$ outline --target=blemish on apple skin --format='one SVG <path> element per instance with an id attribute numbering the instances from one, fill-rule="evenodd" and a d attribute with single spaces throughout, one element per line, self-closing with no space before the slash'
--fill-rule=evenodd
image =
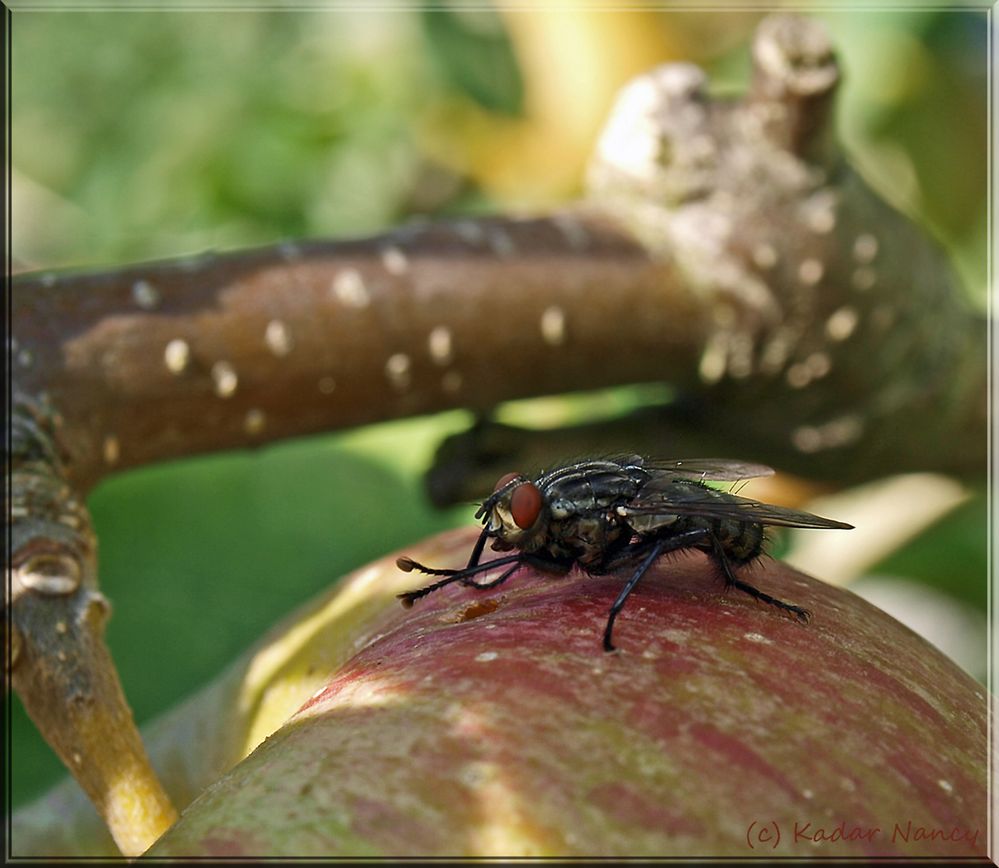
<path id="1" fill-rule="evenodd" d="M 501 600 L 492 598 L 479 601 L 475 601 L 462 608 L 455 618 L 451 619 L 454 623 L 459 623 L 469 621 L 495 611 L 501 606 Z"/>

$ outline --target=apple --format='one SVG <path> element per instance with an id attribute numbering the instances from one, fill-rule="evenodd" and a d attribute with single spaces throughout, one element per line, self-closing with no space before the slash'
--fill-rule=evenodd
<path id="1" fill-rule="evenodd" d="M 640 582 L 615 624 L 616 652 L 604 652 L 601 641 L 607 613 L 626 576 L 548 575 L 527 567 L 491 591 L 450 585 L 404 608 L 389 597 L 420 585 L 420 575 L 398 571 L 394 554 L 349 577 L 333 596 L 361 601 L 383 596 L 385 603 L 359 625 L 323 627 L 354 631 L 356 649 L 320 679 L 319 689 L 245 758 L 201 793 L 147 855 L 157 857 L 373 857 L 661 856 L 972 857 L 986 854 L 987 705 L 984 688 L 925 640 L 857 596 L 764 557 L 741 575 L 766 593 L 811 610 L 808 625 L 725 585 L 713 563 L 699 552 L 661 558 Z M 433 538 L 403 553 L 433 566 L 456 567 L 464 564 L 477 533 L 471 528 Z"/>

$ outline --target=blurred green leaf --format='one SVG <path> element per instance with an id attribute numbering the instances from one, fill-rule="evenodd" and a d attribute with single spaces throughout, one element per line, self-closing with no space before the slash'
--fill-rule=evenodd
<path id="1" fill-rule="evenodd" d="M 474 8 L 468 6 L 454 9 L 440 8 L 426 9 L 421 14 L 421 19 L 430 48 L 430 53 L 447 81 L 487 110 L 509 115 L 520 115 L 523 108 L 523 85 L 514 53 L 497 12 L 486 7 Z"/>
<path id="2" fill-rule="evenodd" d="M 968 603 L 981 612 L 987 611 L 988 580 L 988 545 L 989 533 L 987 496 L 984 491 L 978 491 L 970 500 L 958 507 L 910 543 L 893 553 L 870 569 L 871 574 L 903 576 L 923 583 Z"/>

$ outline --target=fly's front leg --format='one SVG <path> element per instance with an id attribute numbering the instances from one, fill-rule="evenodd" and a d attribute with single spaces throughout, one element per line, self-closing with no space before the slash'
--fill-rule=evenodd
<path id="1" fill-rule="evenodd" d="M 496 587 L 504 582 L 519 569 L 523 566 L 523 562 L 518 562 L 502 573 L 498 578 L 482 583 L 477 582 L 471 579 L 463 579 L 462 583 L 466 585 L 480 590 L 484 590 Z"/>
<path id="2" fill-rule="evenodd" d="M 397 595 L 405 607 L 411 607 L 416 600 L 451 583 L 456 582 L 475 585 L 470 577 L 505 565 L 514 564 L 514 569 L 520 566 L 524 560 L 524 555 L 518 554 L 496 559 L 484 564 L 480 564 L 460 570 L 434 570 L 424 569 L 418 564 L 408 559 L 400 558 L 396 565 L 406 572 L 416 569 L 435 575 L 445 575 L 443 579 L 423 588 Z M 506 575 L 514 571 L 510 570 Z"/>
<path id="3" fill-rule="evenodd" d="M 406 556 L 398 558 L 396 562 L 398 568 L 404 572 L 417 571 L 428 575 L 449 576 L 455 577 L 468 571 L 478 568 L 482 552 L 489 535 L 488 530 L 484 528 L 477 540 L 473 549 L 466 567 L 462 569 L 441 569 L 428 567 Z M 462 578 L 458 579 L 464 584 L 470 584 L 468 580 Z"/>
<path id="4" fill-rule="evenodd" d="M 793 614 L 803 623 L 807 623 L 811 616 L 810 612 L 806 609 L 780 600 L 739 579 L 735 576 L 730 563 L 719 541 L 712 535 L 712 550 L 711 555 L 722 571 L 727 585 L 733 586 L 755 598 L 775 607 Z"/>
<path id="5" fill-rule="evenodd" d="M 563 574 L 569 571 L 571 564 L 567 564 L 561 561 L 550 560 L 536 555 L 523 555 L 519 563 L 515 564 L 496 579 L 484 583 L 480 583 L 470 580 L 462 580 L 463 584 L 469 585 L 478 589 L 488 589 L 499 586 L 523 566 L 528 565 L 545 572 Z"/>
<path id="6" fill-rule="evenodd" d="M 572 565 L 563 561 L 547 559 L 537 555 L 527 555 L 520 553 L 493 560 L 483 564 L 477 562 L 482 547 L 477 545 L 470 561 L 470 566 L 460 570 L 435 570 L 427 568 L 407 558 L 400 558 L 397 565 L 406 572 L 416 569 L 435 575 L 446 576 L 442 580 L 417 590 L 397 595 L 405 607 L 410 608 L 416 600 L 452 583 L 457 582 L 479 589 L 488 589 L 498 586 L 524 565 L 530 565 L 547 572 L 566 573 Z M 474 581 L 473 576 L 506 565 L 513 564 L 497 578 L 481 584 Z M 480 540 L 486 539 L 484 533 Z"/>
<path id="7" fill-rule="evenodd" d="M 483 528 L 474 546 L 468 562 L 465 569 L 470 569 L 475 567 L 479 564 L 480 558 L 489 535 L 487 528 Z"/>
<path id="8" fill-rule="evenodd" d="M 480 534 L 474 546 L 465 570 L 469 570 L 478 567 L 483 550 L 486 542 L 489 537 L 488 531 L 485 527 Z M 501 578 L 482 585 L 467 577 L 459 580 L 463 585 L 477 587 L 492 587 L 499 584 L 513 572 L 515 572 L 519 565 L 515 565 L 505 573 Z"/>

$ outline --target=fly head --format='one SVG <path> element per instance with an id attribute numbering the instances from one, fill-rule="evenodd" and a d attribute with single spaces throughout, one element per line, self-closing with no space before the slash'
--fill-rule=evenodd
<path id="1" fill-rule="evenodd" d="M 492 548 L 498 551 L 517 549 L 526 552 L 536 551 L 542 546 L 546 537 L 549 517 L 549 510 L 543 494 L 537 485 L 522 474 L 510 473 L 500 478 L 492 494 L 482 504 L 475 517 L 480 518 L 493 539 Z"/>

